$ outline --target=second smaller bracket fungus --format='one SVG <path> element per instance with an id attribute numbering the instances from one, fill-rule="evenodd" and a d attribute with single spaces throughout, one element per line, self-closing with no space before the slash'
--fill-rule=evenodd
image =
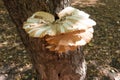
<path id="1" fill-rule="evenodd" d="M 93 33 L 94 31 L 92 26 L 96 25 L 96 22 L 93 20 L 89 18 L 89 14 L 86 13 L 75 8 L 71 7 L 67 7 L 60 12 L 58 14 L 59 19 L 55 20 L 55 18 L 52 14 L 45 12 L 42 11 L 34 13 L 30 18 L 29 17 L 25 23 L 24 22 L 23 28 L 29 35 L 29 36 L 33 37 L 42 38 L 46 36 L 49 36 L 45 39 L 49 45 L 45 48 L 47 48 L 51 51 L 55 51 L 59 53 L 61 53 L 65 52 L 69 50 L 74 50 L 78 47 L 76 46 L 82 46 L 89 42 L 92 38 L 93 37 Z"/>

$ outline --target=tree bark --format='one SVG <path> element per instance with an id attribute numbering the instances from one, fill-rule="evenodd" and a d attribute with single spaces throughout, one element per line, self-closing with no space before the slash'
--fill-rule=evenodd
<path id="1" fill-rule="evenodd" d="M 27 18 L 31 16 L 34 12 L 39 11 L 45 11 L 51 13 L 56 16 L 57 19 L 56 13 L 57 13 L 63 9 L 68 6 L 70 6 L 70 0 L 3 0 L 6 7 L 14 23 L 15 23 L 20 36 L 26 48 L 29 53 L 34 67 L 37 73 L 37 79 L 40 80 L 84 80 L 86 72 L 86 66 L 84 58 L 84 54 L 82 52 L 81 47 L 79 47 L 74 51 L 70 51 L 67 53 L 60 56 L 54 52 L 50 52 L 49 50 L 45 48 L 46 43 L 44 39 L 41 39 L 29 37 L 23 29 L 22 27 L 25 20 L 26 22 Z"/>

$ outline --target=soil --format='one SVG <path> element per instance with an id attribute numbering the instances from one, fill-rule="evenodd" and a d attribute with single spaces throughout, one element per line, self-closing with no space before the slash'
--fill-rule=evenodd
<path id="1" fill-rule="evenodd" d="M 88 68 L 87 71 L 87 75 L 86 80 L 120 80 L 120 1 L 118 0 L 74 0 L 72 4 L 73 6 L 90 14 L 90 17 L 96 21 L 98 25 L 94 26 L 94 37 L 90 43 L 85 46 L 84 47 L 85 58 L 86 58 Z M 18 34 L 15 26 L 12 22 L 8 13 L 4 6 L 3 2 L 0 0 L 0 80 L 35 80 L 35 75 L 34 70 L 32 67 L 29 56 L 26 51 L 22 43 Z"/>

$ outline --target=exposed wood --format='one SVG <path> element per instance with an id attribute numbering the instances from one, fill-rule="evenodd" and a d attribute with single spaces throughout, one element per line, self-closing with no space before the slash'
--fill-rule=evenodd
<path id="1" fill-rule="evenodd" d="M 23 29 L 22 30 L 23 22 L 35 12 L 38 11 L 44 11 L 49 12 L 55 15 L 60 11 L 66 7 L 69 6 L 71 1 L 69 0 L 3 0 L 6 7 L 13 21 L 16 25 L 20 36 L 27 50 L 30 54 L 31 59 L 35 69 L 37 73 L 38 79 L 39 80 L 84 80 L 85 75 L 86 63 L 85 65 L 84 55 L 81 51 L 81 47 L 77 48 L 74 52 L 69 52 L 60 56 L 53 52 L 51 52 L 45 48 L 46 44 L 46 43 L 44 40 L 44 39 L 33 38 L 29 37 Z"/>

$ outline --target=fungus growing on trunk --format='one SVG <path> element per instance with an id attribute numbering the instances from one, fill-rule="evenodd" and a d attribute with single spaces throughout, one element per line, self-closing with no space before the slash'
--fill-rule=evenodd
<path id="1" fill-rule="evenodd" d="M 23 27 L 28 34 L 32 37 L 43 38 L 47 41 L 48 45 L 48 46 L 45 47 L 47 48 L 51 51 L 55 51 L 59 53 L 63 53 L 70 50 L 75 50 L 78 46 L 82 46 L 89 42 L 92 38 L 93 37 L 93 33 L 94 31 L 92 26 L 96 25 L 96 22 L 89 18 L 89 14 L 86 13 L 75 8 L 71 7 L 67 7 L 60 12 L 58 14 L 59 19 L 55 20 L 55 18 L 52 14 L 45 12 L 42 11 L 34 13 L 31 17 L 27 19 L 28 20 L 24 23 Z M 46 36 L 48 37 L 45 37 Z"/>

